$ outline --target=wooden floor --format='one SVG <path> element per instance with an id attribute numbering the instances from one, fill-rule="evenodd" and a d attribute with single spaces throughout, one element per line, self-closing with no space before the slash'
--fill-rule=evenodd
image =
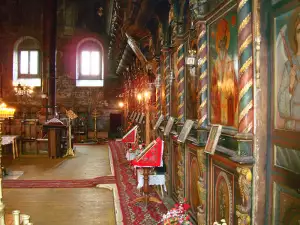
<path id="1" fill-rule="evenodd" d="M 104 225 L 116 225 L 113 193 L 111 190 L 98 188 L 69 188 L 65 189 L 51 188 L 37 188 L 31 189 L 17 188 L 15 189 L 4 189 L 3 193 L 4 197 L 5 210 L 7 214 L 16 209 L 31 216 L 31 222 L 36 225 L 95 225 L 99 224 Z M 51 159 L 44 157 L 25 157 L 14 161 L 12 165 L 7 169 L 15 171 L 24 171 L 24 175 L 18 179 L 40 179 L 47 180 L 76 179 L 88 179 L 103 176 L 111 175 L 111 173 L 108 150 L 108 146 L 99 146 L 88 145 L 86 146 L 76 146 L 77 153 L 75 158 L 65 159 Z"/>
<path id="2" fill-rule="evenodd" d="M 26 156 L 13 160 L 12 164 L 8 168 L 8 170 L 17 171 L 24 171 L 24 175 L 22 175 L 20 179 L 35 179 L 39 180 L 60 179 L 90 179 L 101 176 L 106 176 L 112 174 L 110 166 L 108 149 L 108 145 L 77 145 L 76 148 L 76 157 L 72 158 L 68 158 L 50 159 L 48 157 L 42 156 L 37 157 L 33 156 Z"/>

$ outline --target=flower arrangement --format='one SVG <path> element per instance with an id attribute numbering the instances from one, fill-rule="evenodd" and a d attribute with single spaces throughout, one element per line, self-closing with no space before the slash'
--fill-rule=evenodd
<path id="1" fill-rule="evenodd" d="M 186 199 L 183 200 L 185 201 L 176 204 L 175 203 L 174 208 L 170 209 L 167 213 L 163 215 L 163 217 L 162 221 L 164 225 L 191 225 L 190 218 L 187 212 L 190 207 L 190 205 L 186 203 Z"/>

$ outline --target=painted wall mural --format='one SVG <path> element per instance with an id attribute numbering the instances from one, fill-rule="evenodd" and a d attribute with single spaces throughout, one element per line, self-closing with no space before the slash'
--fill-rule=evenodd
<path id="1" fill-rule="evenodd" d="M 274 125 L 275 129 L 291 130 L 296 131 L 300 131 L 300 46 L 300 7 L 297 8 L 287 12 L 275 18 L 274 23 L 274 38 L 275 42 L 274 51 L 274 66 L 275 94 L 274 92 L 275 100 L 275 114 Z"/>
<path id="2" fill-rule="evenodd" d="M 237 13 L 235 7 L 223 16 L 213 22 L 209 26 L 209 62 L 210 84 L 210 119 L 212 124 L 221 124 L 225 126 L 238 128 L 238 57 L 237 38 L 238 34 L 236 22 Z"/>

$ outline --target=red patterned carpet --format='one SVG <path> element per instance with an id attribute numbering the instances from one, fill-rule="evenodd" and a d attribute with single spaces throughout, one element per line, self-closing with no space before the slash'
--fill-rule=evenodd
<path id="1" fill-rule="evenodd" d="M 134 174 L 132 170 L 128 164 L 121 164 L 126 160 L 125 153 L 122 142 L 110 141 L 109 144 L 112 154 L 114 165 L 116 180 L 120 197 L 120 201 L 123 215 L 123 220 L 125 225 L 157 225 L 161 220 L 163 214 L 167 212 L 167 208 L 163 204 L 159 204 L 150 202 L 146 207 L 145 203 L 140 203 L 130 204 L 135 198 L 142 196 L 137 189 L 137 182 Z M 151 195 L 159 198 L 156 192 L 152 190 Z"/>

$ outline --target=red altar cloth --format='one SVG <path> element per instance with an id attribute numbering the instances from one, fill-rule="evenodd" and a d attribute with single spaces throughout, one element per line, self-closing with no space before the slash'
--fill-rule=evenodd
<path id="1" fill-rule="evenodd" d="M 132 165 L 140 167 L 161 167 L 163 166 L 163 162 L 162 158 L 163 152 L 164 142 L 159 136 L 158 138 L 150 143 L 134 160 L 131 161 Z"/>
<path id="2" fill-rule="evenodd" d="M 134 143 L 136 142 L 137 130 L 138 126 L 137 125 L 131 129 L 127 134 L 123 136 L 122 141 L 124 143 Z"/>

